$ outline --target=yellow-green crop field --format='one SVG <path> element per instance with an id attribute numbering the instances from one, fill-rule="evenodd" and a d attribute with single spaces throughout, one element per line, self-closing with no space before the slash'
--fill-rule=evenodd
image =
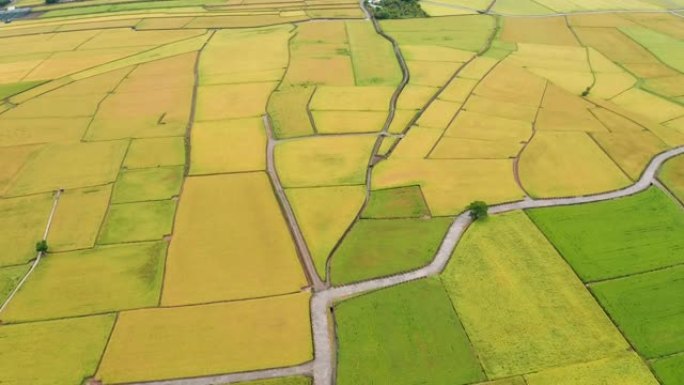
<path id="1" fill-rule="evenodd" d="M 10 5 L 28 11 L 28 18 L 0 8 L 0 290 L 0 385 L 85 385 L 188 381 L 199 384 L 340 385 L 684 385 L 681 226 L 684 216 L 684 0 L 435 0 L 367 3 L 350 0 L 98 0 L 68 1 L 16 0 Z M 487 217 L 468 216 L 469 204 L 501 205 Z M 605 202 L 574 204 L 564 198 L 591 197 Z M 664 155 L 659 169 L 647 167 Z"/>

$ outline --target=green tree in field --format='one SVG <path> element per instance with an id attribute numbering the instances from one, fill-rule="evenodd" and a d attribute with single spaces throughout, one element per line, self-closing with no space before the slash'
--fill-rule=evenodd
<path id="1" fill-rule="evenodd" d="M 47 253 L 48 249 L 48 245 L 46 241 L 47 240 L 42 240 L 36 243 L 36 252 L 38 252 Z"/>
<path id="2" fill-rule="evenodd" d="M 488 206 L 486 202 L 480 201 L 474 201 L 469 204 L 467 208 L 472 219 L 476 220 L 486 218 L 488 215 Z"/>

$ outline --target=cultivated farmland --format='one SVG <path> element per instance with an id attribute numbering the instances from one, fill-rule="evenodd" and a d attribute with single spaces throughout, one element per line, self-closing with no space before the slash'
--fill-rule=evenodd
<path id="1" fill-rule="evenodd" d="M 0 384 L 111 385 L 159 381 L 164 384 L 339 385 L 684 385 L 683 289 L 684 275 L 684 0 L 437 0 L 360 2 L 349 0 L 95 0 L 73 1 L 13 0 L 14 11 L 0 10 L 0 243 Z"/>

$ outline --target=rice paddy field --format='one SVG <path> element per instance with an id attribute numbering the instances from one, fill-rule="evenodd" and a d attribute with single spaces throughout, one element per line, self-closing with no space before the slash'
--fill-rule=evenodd
<path id="1" fill-rule="evenodd" d="M 106 385 L 147 383 L 215 385 L 684 385 L 684 0 L 418 0 L 422 17 L 380 18 L 386 0 L 376 4 L 347 0 L 95 0 L 69 1 L 15 0 L 8 5 L 29 11 L 25 18 L 0 13 L 0 205 L 0 385 Z M 500 207 L 475 221 L 466 214 L 473 200 Z"/>

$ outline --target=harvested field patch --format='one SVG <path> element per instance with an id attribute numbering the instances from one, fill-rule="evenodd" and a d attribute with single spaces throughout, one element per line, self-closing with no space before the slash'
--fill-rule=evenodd
<path id="1" fill-rule="evenodd" d="M 408 61 L 424 61 L 447 62 L 453 62 L 464 63 L 474 56 L 472 52 L 464 51 L 452 48 L 439 46 L 409 45 L 405 45 L 401 47 L 404 58 Z"/>
<path id="2" fill-rule="evenodd" d="M 451 123 L 444 133 L 445 137 L 487 140 L 506 140 L 518 143 L 522 141 L 528 140 L 532 132 L 532 123 L 524 121 L 512 119 L 502 118 L 489 114 L 467 111 L 461 111 Z"/>
<path id="3" fill-rule="evenodd" d="M 684 249 L 684 218 L 681 214 L 681 208 L 671 199 L 657 188 L 652 188 L 646 192 L 616 200 L 573 206 L 529 210 L 529 215 L 551 241 L 584 281 L 603 280 L 674 265 L 684 262 L 684 254 L 674 251 Z"/>
<path id="4" fill-rule="evenodd" d="M 156 306 L 158 302 L 162 279 L 164 259 L 167 246 L 166 242 L 156 242 L 102 247 L 64 253 L 47 258 L 41 262 L 28 280 L 5 310 L 2 318 L 7 322 L 15 322 L 56 318 L 94 314 L 133 308 Z"/>
<path id="5" fill-rule="evenodd" d="M 288 39 L 292 30 L 289 25 L 269 28 L 244 30 L 236 29 L 218 30 L 202 52 L 199 69 L 201 85 L 233 83 L 243 83 L 251 80 L 256 81 L 279 81 L 283 74 L 288 61 Z M 230 56 L 230 60 L 225 59 Z"/>
<path id="6" fill-rule="evenodd" d="M 310 109 L 315 110 L 373 111 L 387 111 L 389 108 L 389 103 L 391 96 L 394 91 L 393 87 L 374 86 L 370 87 L 336 87 L 322 86 L 317 88 L 316 92 L 311 100 Z"/>
<path id="7" fill-rule="evenodd" d="M 679 156 L 669 160 L 664 164 L 659 172 L 658 177 L 677 198 L 682 202 L 684 202 L 684 156 Z"/>
<path id="8" fill-rule="evenodd" d="M 27 146 L 3 147 L 0 148 L 0 162 L 3 166 L 0 170 L 0 196 L 4 191 L 12 182 L 13 178 L 30 158 L 35 153 L 42 147 L 38 145 Z"/>
<path id="9" fill-rule="evenodd" d="M 196 120 L 200 121 L 215 120 L 224 120 L 229 119 L 260 116 L 264 114 L 268 98 L 275 87 L 277 83 L 265 82 L 260 83 L 251 83 L 205 86 L 200 86 L 197 93 Z"/>
<path id="10" fill-rule="evenodd" d="M 435 128 L 445 130 L 451 121 L 461 108 L 461 103 L 456 103 L 448 102 L 437 99 L 430 104 L 416 122 L 417 125 L 422 127 Z"/>
<path id="11" fill-rule="evenodd" d="M 626 350 L 628 345 L 579 280 L 531 221 L 521 212 L 511 212 L 475 222 L 466 232 L 456 248 L 449 264 L 441 277 L 487 375 L 491 378 L 504 377 L 547 369 L 568 363 L 597 359 Z"/>
<path id="12" fill-rule="evenodd" d="M 670 148 L 656 136 L 648 131 L 640 131 L 642 132 L 624 133 L 617 134 L 596 132 L 591 134 L 598 143 L 632 180 L 638 180 L 647 165 L 655 155 Z"/>
<path id="13" fill-rule="evenodd" d="M 429 158 L 434 159 L 506 159 L 516 157 L 523 145 L 523 143 L 511 140 L 488 140 L 459 138 L 443 137 L 431 152 Z"/>
<path id="14" fill-rule="evenodd" d="M 50 229 L 47 240 L 51 251 L 61 251 L 88 248 L 94 246 L 99 230 L 108 207 L 111 193 L 111 185 L 71 190 L 66 190 L 60 197 Z"/>
<path id="15" fill-rule="evenodd" d="M 185 138 L 181 137 L 169 137 L 162 138 L 136 139 L 132 140 L 124 161 L 123 166 L 130 169 L 158 167 L 183 165 L 185 161 Z"/>
<path id="16" fill-rule="evenodd" d="M 121 313 L 98 371 L 98 377 L 109 383 L 131 382 L 190 377 L 289 366 L 305 362 L 312 358 L 311 329 L 309 315 L 309 293 L 299 293 L 289 295 L 253 300 L 195 306 L 135 310 Z M 176 346 L 182 346 L 186 354 L 178 354 Z"/>
<path id="17" fill-rule="evenodd" d="M 265 296 L 293 292 L 306 285 L 306 280 L 299 262 L 292 239 L 265 172 L 255 172 L 186 178 L 174 228 L 174 233 L 169 250 L 162 301 L 163 305 L 177 305 Z"/>
<path id="18" fill-rule="evenodd" d="M 681 294 L 684 289 L 684 266 L 680 265 L 665 269 L 592 284 L 590 288 L 611 317 L 635 347 L 638 352 L 649 358 L 654 358 L 665 356 L 684 351 L 684 314 L 680 311 L 684 305 L 684 298 Z"/>
<path id="19" fill-rule="evenodd" d="M 410 158 L 400 158 L 394 159 L 394 155 L 387 161 L 377 165 L 373 174 L 373 188 L 377 189 L 410 185 L 416 184 L 420 185 L 432 214 L 436 216 L 453 215 L 463 212 L 466 205 L 475 200 L 483 200 L 491 204 L 501 202 L 508 202 L 522 199 L 524 195 L 516 183 L 512 172 L 513 166 L 513 161 L 508 159 L 492 160 L 430 160 Z M 402 142 L 397 149 L 401 148 Z"/>
<path id="20" fill-rule="evenodd" d="M 635 352 L 625 352 L 617 355 L 604 358 L 594 361 L 555 368 L 524 376 L 527 385 L 586 385 L 603 384 L 640 385 L 657 385 L 658 381 L 653 376 L 648 368 Z"/>
<path id="21" fill-rule="evenodd" d="M 500 39 L 506 41 L 513 43 L 527 43 L 557 45 L 562 45 L 577 46 L 579 45 L 571 30 L 568 27 L 564 18 L 560 17 L 538 18 L 525 18 L 513 17 L 513 18 L 503 18 L 503 27 Z"/>
<path id="22" fill-rule="evenodd" d="M 316 87 L 294 87 L 275 91 L 270 97 L 267 110 L 270 116 L 275 136 L 278 138 L 283 138 L 312 135 L 314 131 L 307 109 L 308 104 Z"/>
<path id="23" fill-rule="evenodd" d="M 363 186 L 358 186 L 341 186 L 302 188 L 286 189 L 287 196 L 293 208 L 298 223 L 304 236 L 314 261 L 315 266 L 320 277 L 326 279 L 326 262 L 333 248 L 356 217 L 365 199 L 365 190 Z"/>
<path id="24" fill-rule="evenodd" d="M 408 128 L 410 123 L 415 117 L 418 112 L 417 110 L 395 110 L 394 116 L 387 130 L 388 133 L 395 134 L 401 133 Z M 382 143 L 386 146 L 388 141 L 386 140 Z M 394 138 L 395 140 L 398 138 Z"/>
<path id="25" fill-rule="evenodd" d="M 3 235 L 0 239 L 0 249 L 4 251 L 0 256 L 0 266 L 13 265 L 27 262 L 35 256 L 35 242 L 41 239 L 46 226 L 53 202 L 52 194 L 41 194 L 9 199 L 0 199 L 0 231 Z"/>
<path id="26" fill-rule="evenodd" d="M 318 133 L 363 133 L 374 132 L 382 130 L 388 114 L 383 111 L 315 111 L 312 113 L 316 127 Z"/>
<path id="27" fill-rule="evenodd" d="M 398 99 L 397 104 L 397 109 L 416 110 L 423 107 L 429 101 L 431 97 L 440 90 L 436 87 L 417 86 L 410 84 L 408 84 L 401 93 Z"/>
<path id="28" fill-rule="evenodd" d="M 122 203 L 170 199 L 179 194 L 183 180 L 183 167 L 177 166 L 172 167 L 159 167 L 143 169 L 123 170 L 116 181 L 112 194 L 112 203 Z"/>
<path id="29" fill-rule="evenodd" d="M 447 217 L 427 219 L 363 219 L 355 223 L 332 257 L 330 271 L 332 284 L 339 285 L 389 275 L 416 269 L 428 264 L 434 256 L 452 220 Z"/>
<path id="30" fill-rule="evenodd" d="M 462 63 L 458 62 L 454 63 L 450 62 L 432 61 L 406 61 L 411 75 L 410 81 L 412 85 L 417 86 L 440 87 L 445 84 L 462 65 Z"/>
<path id="31" fill-rule="evenodd" d="M 346 27 L 354 72 L 355 82 L 356 86 L 379 85 L 395 85 L 399 83 L 402 77 L 399 65 L 397 59 L 394 54 L 391 43 L 378 34 L 373 27 L 372 23 L 365 21 L 350 21 L 345 23 Z"/>
<path id="32" fill-rule="evenodd" d="M 176 202 L 172 200 L 155 201 L 112 204 L 109 209 L 98 238 L 98 243 L 103 244 L 123 243 L 130 242 L 158 240 L 171 233 L 173 225 L 174 214 L 176 209 Z"/>
<path id="33" fill-rule="evenodd" d="M 542 132 L 536 134 L 521 155 L 519 165 L 520 180 L 531 196 L 538 197 L 556 197 L 585 195 L 614 190 L 629 185 L 631 181 L 588 135 L 582 132 Z"/>
<path id="34" fill-rule="evenodd" d="M 261 118 L 248 118 L 244 119 L 222 121 L 200 122 L 195 123 L 192 130 L 191 143 L 192 144 L 190 173 L 194 175 L 264 170 L 266 166 L 266 132 Z"/>
<path id="35" fill-rule="evenodd" d="M 65 384 L 75 384 L 92 375 L 96 369 L 115 319 L 114 315 L 103 315 L 101 316 L 85 317 L 16 325 L 5 325 L 0 328 L 0 338 L 4 342 L 0 346 L 0 371 L 3 382 L 15 384 L 51 385 L 56 383 Z"/>
<path id="36" fill-rule="evenodd" d="M 440 280 L 432 278 L 406 283 L 402 285 L 366 294 L 341 302 L 334 307 L 339 342 L 337 382 L 341 385 L 365 383 L 390 383 L 400 385 L 421 383 L 426 385 L 451 384 L 464 384 L 485 379 L 479 363 Z"/>
<path id="37" fill-rule="evenodd" d="M 323 136 L 294 140 L 278 143 L 275 148 L 275 161 L 282 183 L 286 187 L 295 187 L 364 184 L 366 168 L 376 137 L 371 135 L 346 135 L 344 136 Z"/>
<path id="38" fill-rule="evenodd" d="M 453 102 L 465 102 L 468 97 L 477 83 L 477 80 L 463 78 L 461 77 L 457 77 L 447 84 L 443 90 L 439 95 L 440 99 Z"/>
<path id="39" fill-rule="evenodd" d="M 624 108 L 649 118 L 656 122 L 662 122 L 676 118 L 684 115 L 684 106 L 675 103 L 642 90 L 633 88 L 613 98 L 611 101 L 619 105 Z"/>
<path id="40" fill-rule="evenodd" d="M 115 180 L 128 143 L 128 141 L 108 141 L 106 142 L 82 143 L 59 143 L 47 145 L 37 154 L 33 156 L 17 176 L 17 178 L 7 193 L 11 195 L 18 195 L 55 190 L 61 188 L 65 189 L 98 185 L 109 183 Z M 72 165 L 80 165 L 76 168 Z"/>
<path id="41" fill-rule="evenodd" d="M 362 215 L 363 218 L 393 218 L 406 217 L 417 218 L 431 215 L 421 191 L 420 186 L 407 186 L 388 189 L 372 190 L 369 201 Z"/>

